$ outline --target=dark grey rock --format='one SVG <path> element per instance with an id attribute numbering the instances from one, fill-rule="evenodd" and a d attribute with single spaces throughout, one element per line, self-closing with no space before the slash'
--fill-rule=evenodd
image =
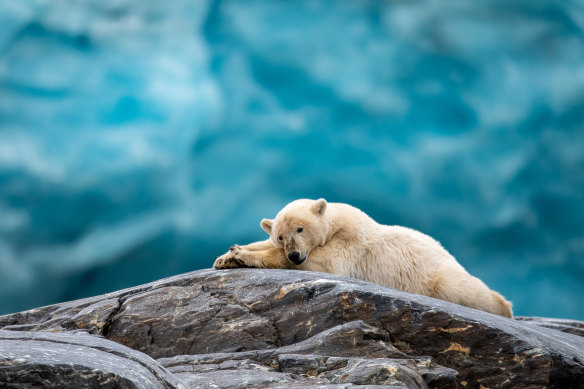
<path id="1" fill-rule="evenodd" d="M 552 318 L 534 317 L 521 316 L 514 319 L 526 322 L 537 325 L 542 327 L 549 328 L 576 335 L 584 337 L 584 322 L 575 320 L 557 319 Z"/>
<path id="2" fill-rule="evenodd" d="M 146 355 L 111 341 L 99 337 L 73 332 L 58 333 L 42 332 L 21 332 L 0 330 L 0 387 L 5 388 L 142 388 L 187 389 L 186 385 L 182 384 L 179 379 Z"/>
<path id="3" fill-rule="evenodd" d="M 206 270 L 185 274 L 102 296 L 40 308 L 36 310 L 0 317 L 0 327 L 21 331 L 83 331 L 109 339 L 155 358 L 161 366 L 191 387 L 207 387 L 212 384 L 222 388 L 261 387 L 348 387 L 364 385 L 381 385 L 385 387 L 508 387 L 578 388 L 584 385 L 584 338 L 531 323 L 509 319 L 423 296 L 409 294 L 360 281 L 321 273 L 280 270 L 234 269 L 230 270 Z"/>
<path id="4" fill-rule="evenodd" d="M 204 375 L 210 377 L 213 382 L 218 370 L 254 370 L 253 374 L 242 374 L 237 384 L 240 388 L 251 384 L 249 376 L 261 380 L 273 380 L 277 378 L 282 383 L 300 383 L 325 385 L 331 383 L 337 383 L 357 385 L 372 384 L 402 386 L 412 388 L 425 388 L 429 386 L 439 388 L 455 388 L 457 384 L 457 371 L 434 364 L 431 358 L 420 358 L 414 359 L 385 343 L 384 339 L 388 342 L 387 335 L 361 321 L 357 321 L 340 325 L 296 344 L 273 349 L 228 353 L 206 354 L 191 356 L 184 355 L 168 358 L 160 358 L 159 362 L 187 382 L 193 382 L 189 375 L 196 373 L 198 383 Z M 235 373 L 229 381 L 233 382 L 239 376 Z M 255 387 L 261 382 L 254 382 Z M 291 375 L 295 378 L 290 382 Z"/>

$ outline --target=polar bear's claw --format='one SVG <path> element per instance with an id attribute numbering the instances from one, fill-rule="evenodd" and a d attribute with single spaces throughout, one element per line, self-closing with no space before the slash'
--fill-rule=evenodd
<path id="1" fill-rule="evenodd" d="M 241 248 L 237 245 L 233 245 L 227 253 L 217 258 L 213 266 L 214 268 L 219 269 L 235 268 L 244 267 L 248 267 L 241 258 L 238 257 L 241 252 Z"/>

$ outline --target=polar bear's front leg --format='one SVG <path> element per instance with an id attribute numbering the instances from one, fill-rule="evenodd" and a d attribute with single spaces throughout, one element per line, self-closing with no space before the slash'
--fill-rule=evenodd
<path id="1" fill-rule="evenodd" d="M 270 249 L 275 248 L 275 247 L 271 240 L 269 239 L 268 239 L 263 241 L 257 242 L 242 246 L 237 245 L 233 245 L 230 249 L 230 251 L 237 248 L 242 249 L 249 251 L 261 251 Z"/>
<path id="2" fill-rule="evenodd" d="M 243 267 L 266 268 L 290 268 L 291 266 L 285 256 L 284 250 L 273 246 L 270 242 L 266 249 L 261 248 L 266 247 L 265 242 L 259 242 L 246 246 L 232 246 L 228 252 L 215 260 L 214 268 L 219 269 Z M 251 250 L 246 248 L 251 246 Z"/>

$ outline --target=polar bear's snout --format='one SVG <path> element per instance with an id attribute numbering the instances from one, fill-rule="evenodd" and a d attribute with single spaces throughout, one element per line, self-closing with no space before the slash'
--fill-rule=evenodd
<path id="1" fill-rule="evenodd" d="M 288 259 L 295 264 L 298 265 L 302 264 L 306 259 L 306 255 L 302 255 L 298 252 L 294 251 L 288 254 Z"/>

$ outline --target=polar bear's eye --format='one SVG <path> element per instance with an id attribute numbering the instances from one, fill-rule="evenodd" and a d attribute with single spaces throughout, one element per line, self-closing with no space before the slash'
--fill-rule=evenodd
<path id="1" fill-rule="evenodd" d="M 298 233 L 301 233 L 303 231 L 303 227 L 299 227 L 297 230 Z"/>
<path id="2" fill-rule="evenodd" d="M 277 238 L 281 241 L 283 240 L 283 236 L 281 235 Z"/>

